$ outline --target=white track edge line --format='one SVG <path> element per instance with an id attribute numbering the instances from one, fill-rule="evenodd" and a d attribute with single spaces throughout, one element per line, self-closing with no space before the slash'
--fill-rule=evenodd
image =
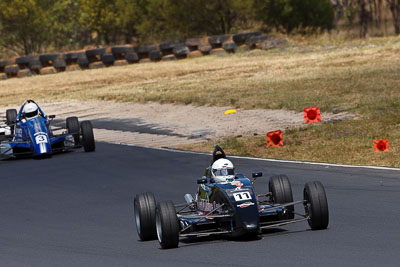
<path id="1" fill-rule="evenodd" d="M 313 162 L 302 161 L 288 160 L 273 159 L 263 158 L 250 157 L 240 156 L 229 155 L 230 158 L 245 159 L 263 161 L 273 162 L 286 163 L 300 164 L 311 165 L 326 166 L 333 167 L 356 168 L 374 169 L 379 170 L 383 170 L 400 171 L 400 168 L 389 167 L 375 166 L 361 166 L 353 165 L 335 164 L 331 163 Z M 113 144 L 128 146 L 144 148 L 157 150 L 173 152 L 178 153 L 195 154 L 204 155 L 211 155 L 211 153 L 201 152 L 188 151 L 169 148 L 152 147 L 132 144 L 127 143 L 113 142 L 105 142 Z"/>

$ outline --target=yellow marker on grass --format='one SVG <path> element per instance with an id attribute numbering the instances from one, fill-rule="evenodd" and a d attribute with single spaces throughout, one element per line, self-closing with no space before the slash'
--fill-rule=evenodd
<path id="1" fill-rule="evenodd" d="M 228 110 L 224 112 L 225 115 L 233 113 L 236 113 L 237 112 L 236 109 L 230 109 L 232 110 Z"/>

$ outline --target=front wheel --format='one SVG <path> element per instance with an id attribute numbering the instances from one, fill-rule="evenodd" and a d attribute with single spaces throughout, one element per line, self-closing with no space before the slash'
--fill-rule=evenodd
<path id="1" fill-rule="evenodd" d="M 82 141 L 85 152 L 90 152 L 95 151 L 95 142 L 94 138 L 93 129 L 92 125 L 90 121 L 83 121 L 81 124 Z"/>
<path id="2" fill-rule="evenodd" d="M 80 141 L 79 131 L 80 129 L 79 121 L 77 117 L 68 117 L 66 120 L 66 126 L 68 133 L 72 135 L 74 139 L 75 145 L 79 145 Z"/>
<path id="3" fill-rule="evenodd" d="M 6 124 L 9 126 L 13 125 L 17 118 L 17 110 L 15 109 L 7 109 L 6 112 Z"/>
<path id="4" fill-rule="evenodd" d="M 293 202 L 293 196 L 290 182 L 287 176 L 285 175 L 275 175 L 270 178 L 269 185 L 269 191 L 270 193 L 271 191 L 274 204 L 282 204 L 289 203 Z M 289 219 L 293 219 L 294 217 L 294 206 L 292 205 L 286 207 L 285 213 L 284 213 L 280 215 L 280 219 L 284 220 Z"/>
<path id="5" fill-rule="evenodd" d="M 139 238 L 143 241 L 156 239 L 157 235 L 156 228 L 156 201 L 154 196 L 151 192 L 147 192 L 142 194 L 136 195 L 134 202 L 134 213 L 137 231 Z"/>
<path id="6" fill-rule="evenodd" d="M 308 222 L 312 230 L 318 230 L 327 228 L 329 223 L 329 215 L 327 199 L 323 185 L 319 181 L 310 182 L 305 184 L 304 191 L 304 204 L 306 215 L 307 213 L 309 217 Z"/>
<path id="7" fill-rule="evenodd" d="M 158 241 L 163 249 L 177 248 L 179 243 L 179 224 L 177 216 L 175 207 L 171 201 L 164 201 L 166 202 L 161 202 L 157 205 L 156 216 L 156 225 Z"/>

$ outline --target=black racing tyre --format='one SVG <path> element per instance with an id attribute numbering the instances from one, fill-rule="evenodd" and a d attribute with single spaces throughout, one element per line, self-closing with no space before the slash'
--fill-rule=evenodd
<path id="1" fill-rule="evenodd" d="M 112 56 L 114 55 L 110 53 L 108 54 L 104 54 L 102 57 L 102 61 L 106 67 L 112 66 L 115 60 L 114 56 Z"/>
<path id="2" fill-rule="evenodd" d="M 209 54 L 212 49 L 212 46 L 209 44 L 201 44 L 198 46 L 198 50 L 203 54 Z"/>
<path id="3" fill-rule="evenodd" d="M 57 58 L 59 59 L 56 59 L 53 63 L 54 68 L 59 72 L 65 71 L 67 65 L 65 60 L 63 59 Z"/>
<path id="4" fill-rule="evenodd" d="M 83 57 L 87 57 L 86 56 L 85 52 L 69 52 L 65 54 L 65 60 L 67 65 L 71 65 L 76 64 L 78 63 L 78 59 L 83 56 Z"/>
<path id="5" fill-rule="evenodd" d="M 13 125 L 13 121 L 16 121 L 17 117 L 17 110 L 15 109 L 7 109 L 6 112 L 6 124 L 9 126 Z"/>
<path id="6" fill-rule="evenodd" d="M 85 152 L 91 152 L 95 151 L 95 142 L 94 138 L 93 129 L 92 125 L 90 121 L 83 121 L 80 126 L 81 128 L 82 139 L 82 143 Z"/>
<path id="7" fill-rule="evenodd" d="M 139 236 L 140 240 L 144 241 L 149 240 L 153 240 L 157 239 L 156 220 L 156 201 L 154 196 L 150 191 L 145 193 L 136 195 L 134 199 L 134 213 L 137 232 Z"/>
<path id="8" fill-rule="evenodd" d="M 186 39 L 185 43 L 186 47 L 187 45 L 191 51 L 193 51 L 197 50 L 199 45 L 201 44 L 201 40 L 203 39 L 199 38 L 192 38 L 190 39 Z"/>
<path id="9" fill-rule="evenodd" d="M 163 56 L 161 52 L 157 50 L 153 50 L 149 52 L 149 57 L 151 60 L 152 61 L 160 61 L 162 57 Z"/>
<path id="10" fill-rule="evenodd" d="M 173 53 L 176 57 L 177 59 L 181 59 L 186 58 L 189 53 L 190 53 L 190 49 L 186 46 L 178 46 L 173 49 Z"/>
<path id="11" fill-rule="evenodd" d="M 116 60 L 126 59 L 125 58 L 128 53 L 134 53 L 135 51 L 133 46 L 129 45 L 125 45 L 123 46 L 115 46 L 111 48 L 111 52 Z"/>
<path id="12" fill-rule="evenodd" d="M 18 72 L 20 69 L 18 65 L 16 64 L 12 64 L 14 65 L 9 65 L 5 66 L 4 71 L 7 75 L 7 77 L 16 77 Z"/>
<path id="13" fill-rule="evenodd" d="M 323 185 L 318 181 L 312 181 L 314 182 L 309 182 L 305 184 L 304 191 L 304 199 L 305 203 L 304 205 L 306 213 L 309 217 L 308 222 L 312 230 L 316 230 L 327 229 L 329 222 L 329 215 L 328 204 L 325 191 Z"/>
<path id="14" fill-rule="evenodd" d="M 41 62 L 38 60 L 34 60 L 29 63 L 29 69 L 33 72 L 37 74 L 39 74 L 40 70 L 42 67 Z"/>
<path id="15" fill-rule="evenodd" d="M 137 54 L 138 53 L 131 52 L 133 53 L 127 53 L 125 56 L 126 61 L 130 64 L 139 62 L 139 58 Z"/>
<path id="16" fill-rule="evenodd" d="M 61 54 L 57 53 L 52 53 L 50 54 L 45 54 L 39 55 L 39 59 L 43 67 L 53 66 L 53 62 L 57 59 L 65 57 Z"/>
<path id="17" fill-rule="evenodd" d="M 237 46 L 235 42 L 231 42 L 227 41 L 229 42 L 224 42 L 223 45 L 223 49 L 229 53 L 235 53 L 237 48 Z"/>
<path id="18" fill-rule="evenodd" d="M 0 59 L 0 70 L 6 66 L 7 65 L 11 64 L 9 59 Z"/>
<path id="19" fill-rule="evenodd" d="M 212 48 L 221 48 L 223 43 L 231 38 L 231 35 L 217 35 L 219 36 L 215 36 L 209 37 L 209 42 L 212 46 Z"/>
<path id="20" fill-rule="evenodd" d="M 29 68 L 30 63 L 33 61 L 36 61 L 40 58 L 37 56 L 24 56 L 20 57 L 17 57 L 15 61 L 18 65 L 20 69 L 24 69 Z"/>
<path id="21" fill-rule="evenodd" d="M 174 204 L 170 201 L 166 201 L 158 203 L 156 213 L 156 221 L 157 237 L 160 244 L 163 249 L 177 248 L 179 243 L 179 224 Z"/>
<path id="22" fill-rule="evenodd" d="M 269 190 L 272 194 L 272 198 L 274 203 L 279 204 L 281 204 L 293 202 L 293 196 L 291 187 L 290 182 L 287 176 L 285 175 L 275 175 L 270 178 L 269 185 Z M 289 219 L 293 219 L 294 217 L 294 206 L 292 205 L 286 207 L 287 211 L 286 213 L 279 217 L 283 220 Z"/>
<path id="23" fill-rule="evenodd" d="M 80 126 L 79 121 L 77 117 L 68 117 L 66 120 L 66 126 L 67 132 L 73 136 L 74 138 L 75 145 L 79 145 L 80 143 Z"/>
<path id="24" fill-rule="evenodd" d="M 163 56 L 172 54 L 173 53 L 173 49 L 178 46 L 182 46 L 183 45 L 183 41 L 181 40 L 173 40 L 175 41 L 171 41 L 163 42 L 159 44 L 159 48 L 163 55 Z"/>
<path id="25" fill-rule="evenodd" d="M 252 49 L 256 48 L 257 44 L 258 44 L 264 41 L 269 40 L 274 38 L 274 36 L 272 35 L 262 35 L 260 36 L 253 36 L 246 40 L 246 45 Z"/>
<path id="26" fill-rule="evenodd" d="M 77 64 L 82 68 L 84 69 L 88 68 L 89 64 L 90 63 L 85 54 L 84 54 L 80 56 L 79 56 L 77 60 Z"/>
<path id="27" fill-rule="evenodd" d="M 102 56 L 106 53 L 106 48 L 99 48 L 95 49 L 92 49 L 86 50 L 86 56 L 90 63 L 98 61 L 101 61 Z"/>
<path id="28" fill-rule="evenodd" d="M 151 51 L 158 50 L 158 47 L 155 45 L 142 45 L 137 47 L 137 54 L 139 57 L 139 59 L 148 58 L 149 58 L 149 54 Z"/>
<path id="29" fill-rule="evenodd" d="M 255 36 L 260 36 L 262 33 L 258 31 L 258 32 L 240 33 L 233 36 L 233 40 L 237 45 L 241 45 L 245 43 L 247 40 L 248 39 Z"/>

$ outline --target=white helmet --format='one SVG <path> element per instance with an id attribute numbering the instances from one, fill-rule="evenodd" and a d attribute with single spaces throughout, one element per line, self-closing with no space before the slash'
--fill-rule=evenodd
<path id="1" fill-rule="evenodd" d="M 228 179 L 234 178 L 234 167 L 231 161 L 228 160 L 224 158 L 222 158 L 215 161 L 212 166 L 212 176 L 215 182 L 217 183 L 224 182 Z"/>
<path id="2" fill-rule="evenodd" d="M 23 111 L 26 119 L 31 119 L 36 117 L 37 115 L 38 117 L 38 106 L 34 103 L 27 103 L 24 107 Z"/>

